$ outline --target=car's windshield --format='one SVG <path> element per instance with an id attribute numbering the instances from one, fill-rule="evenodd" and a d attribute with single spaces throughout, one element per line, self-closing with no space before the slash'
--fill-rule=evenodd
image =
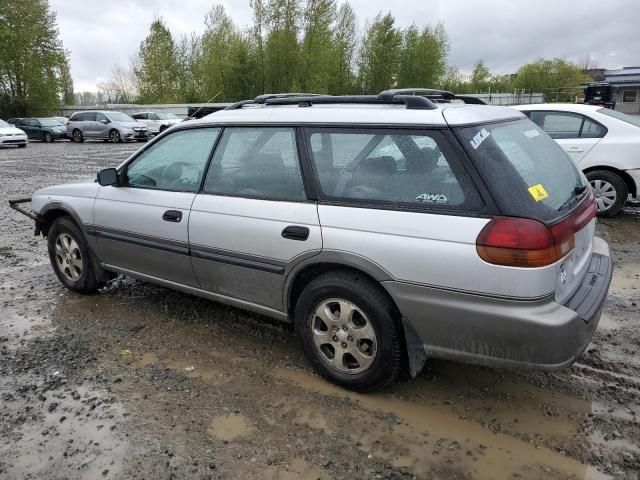
<path id="1" fill-rule="evenodd" d="M 0 128 L 12 128 L 12 125 L 11 125 L 6 122 L 2 120 L 0 120 Z"/>
<path id="2" fill-rule="evenodd" d="M 559 212 L 571 204 L 573 199 L 585 190 L 586 181 L 583 176 L 560 146 L 535 124 L 528 119 L 487 125 L 470 127 L 461 129 L 463 144 L 480 168 L 490 180 L 511 212 L 519 215 L 541 217 L 546 221 L 557 217 Z"/>
<path id="3" fill-rule="evenodd" d="M 128 115 L 120 112 L 108 112 L 110 113 L 106 114 L 108 118 L 112 121 L 121 122 L 135 122 L 135 120 Z"/>
<path id="4" fill-rule="evenodd" d="M 638 127 L 640 127 L 640 116 L 636 117 L 617 111 L 610 109 L 602 108 L 597 110 L 598 113 L 612 117 Z"/>
<path id="5" fill-rule="evenodd" d="M 171 113 L 161 112 L 157 112 L 156 114 L 158 118 L 162 120 L 171 119 L 176 119 L 178 118 L 175 114 Z"/>
<path id="6" fill-rule="evenodd" d="M 38 118 L 37 120 L 40 122 L 41 126 L 46 127 L 58 127 L 63 126 L 63 124 L 57 120 L 53 118 Z"/>

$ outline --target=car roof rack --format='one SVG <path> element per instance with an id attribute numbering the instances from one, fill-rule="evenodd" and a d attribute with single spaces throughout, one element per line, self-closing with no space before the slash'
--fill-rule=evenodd
<path id="1" fill-rule="evenodd" d="M 395 105 L 405 105 L 407 109 L 436 109 L 437 107 L 434 102 L 425 97 L 399 94 L 389 94 L 385 96 L 367 95 L 338 96 L 315 94 L 284 93 L 286 94 L 267 94 L 259 96 L 252 100 L 241 101 L 226 108 L 226 110 L 233 110 L 253 105 L 266 105 L 270 106 L 283 105 L 297 105 L 300 107 L 310 107 L 314 105 L 343 104 Z"/>
<path id="2" fill-rule="evenodd" d="M 438 103 L 449 103 L 454 100 L 460 100 L 467 104 L 488 105 L 484 101 L 477 97 L 469 95 L 457 95 L 449 91 L 427 88 L 417 87 L 419 88 L 408 88 L 385 90 L 378 95 L 386 98 L 401 94 L 406 95 L 420 95 Z"/>

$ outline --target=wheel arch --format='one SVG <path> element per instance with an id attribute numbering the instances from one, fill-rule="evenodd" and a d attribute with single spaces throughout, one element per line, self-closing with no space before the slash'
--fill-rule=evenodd
<path id="1" fill-rule="evenodd" d="M 84 225 L 79 216 L 70 206 L 62 202 L 51 202 L 43 208 L 39 215 L 38 227 L 44 236 L 47 236 L 49 230 L 54 221 L 59 218 L 65 216 L 70 217 L 86 237 L 87 232 Z"/>
<path id="2" fill-rule="evenodd" d="M 319 255 L 311 258 L 292 269 L 285 282 L 285 295 L 284 304 L 287 309 L 287 313 L 291 319 L 296 304 L 304 288 L 310 280 L 320 275 L 333 271 L 346 271 L 360 276 L 374 284 L 389 299 L 394 309 L 396 325 L 400 332 L 404 347 L 407 371 L 411 377 L 415 377 L 422 369 L 426 360 L 426 355 L 424 351 L 422 340 L 416 330 L 403 316 L 396 302 L 382 282 L 393 279 L 391 274 L 375 263 L 357 255 L 340 252 L 324 252 Z"/>
<path id="3" fill-rule="evenodd" d="M 637 191 L 635 182 L 631 176 L 626 172 L 610 166 L 590 166 L 582 171 L 586 174 L 595 171 L 601 170 L 610 172 L 615 174 L 622 178 L 627 188 L 628 193 L 635 197 L 640 193 Z"/>

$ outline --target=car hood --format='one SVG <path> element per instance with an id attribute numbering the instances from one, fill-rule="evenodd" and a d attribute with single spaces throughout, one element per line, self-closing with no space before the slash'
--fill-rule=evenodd
<path id="1" fill-rule="evenodd" d="M 25 132 L 24 131 L 14 127 L 10 127 L 6 128 L 7 127 L 3 128 L 0 128 L 0 135 L 5 135 L 10 134 L 14 135 L 15 134 L 25 134 Z"/>

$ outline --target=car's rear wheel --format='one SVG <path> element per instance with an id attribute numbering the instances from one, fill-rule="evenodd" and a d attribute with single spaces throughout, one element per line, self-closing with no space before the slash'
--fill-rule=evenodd
<path id="1" fill-rule="evenodd" d="M 346 388 L 363 391 L 379 388 L 395 381 L 402 371 L 403 345 L 392 302 L 378 286 L 360 275 L 346 271 L 337 271 L 322 275 L 310 282 L 300 295 L 295 308 L 296 329 L 301 340 L 306 357 L 318 373 L 332 382 Z"/>
<path id="2" fill-rule="evenodd" d="M 113 129 L 109 132 L 109 140 L 113 143 L 119 143 L 122 141 L 121 138 L 119 130 Z"/>
<path id="3" fill-rule="evenodd" d="M 47 234 L 49 255 L 52 266 L 60 282 L 67 288 L 75 292 L 87 294 L 95 292 L 105 284 L 99 281 L 96 275 L 92 257 L 86 241 L 78 226 L 68 217 L 60 217 L 53 222 Z"/>
<path id="4" fill-rule="evenodd" d="M 84 142 L 84 140 L 82 132 L 78 129 L 74 129 L 72 133 L 72 140 L 76 143 L 80 143 Z"/>
<path id="5" fill-rule="evenodd" d="M 628 195 L 627 185 L 621 177 L 613 172 L 605 170 L 597 170 L 586 173 L 586 176 L 594 192 L 596 199 L 597 213 L 601 216 L 613 216 L 620 212 L 626 203 Z"/>
<path id="6" fill-rule="evenodd" d="M 54 141 L 52 134 L 48 132 L 45 132 L 44 137 L 44 141 L 48 143 L 53 143 Z"/>

